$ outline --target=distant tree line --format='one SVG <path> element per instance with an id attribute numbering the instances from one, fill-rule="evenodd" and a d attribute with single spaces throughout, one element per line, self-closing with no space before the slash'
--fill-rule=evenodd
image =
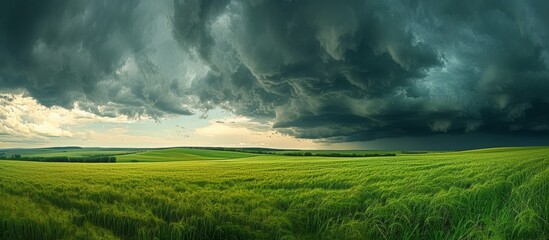
<path id="1" fill-rule="evenodd" d="M 280 151 L 284 151 L 283 150 L 267 148 L 236 148 L 216 147 L 187 147 L 185 148 L 194 149 L 199 149 L 212 150 L 225 151 L 240 152 L 244 153 L 257 154 L 277 154 L 276 152 Z"/>
<path id="2" fill-rule="evenodd" d="M 273 152 L 268 152 L 264 150 L 258 150 L 242 149 L 224 148 L 223 151 L 229 151 L 238 152 L 254 154 L 277 154 Z"/>
<path id="3" fill-rule="evenodd" d="M 425 154 L 429 152 L 423 151 L 401 151 L 402 154 Z"/>
<path id="4" fill-rule="evenodd" d="M 315 153 L 304 151 L 288 152 L 284 152 L 284 150 L 267 148 L 236 148 L 214 147 L 188 147 L 191 149 L 199 149 L 216 150 L 227 151 L 248 153 L 255 154 L 283 155 L 288 156 L 310 156 L 333 157 L 375 157 L 396 156 L 396 153 L 340 153 L 336 152 L 330 153 Z M 425 152 L 413 152 L 416 153 L 427 153 Z M 402 152 L 405 153 L 410 153 L 408 152 Z"/>
<path id="5" fill-rule="evenodd" d="M 92 163 L 112 163 L 116 162 L 116 157 L 112 156 L 107 156 L 99 155 L 84 157 L 78 157 L 56 156 L 49 157 L 31 156 L 23 156 L 19 154 L 14 154 L 10 156 L 12 157 L 8 157 L 4 155 L 0 155 L 0 159 L 18 160 L 27 161 L 51 162 L 69 162 Z"/>
<path id="6" fill-rule="evenodd" d="M 312 156 L 333 157 L 373 157 L 392 156 L 396 156 L 396 154 L 394 153 L 358 153 L 360 154 L 354 153 L 321 153 L 301 152 L 289 152 L 285 153 L 277 153 L 279 154 L 289 156 Z"/>

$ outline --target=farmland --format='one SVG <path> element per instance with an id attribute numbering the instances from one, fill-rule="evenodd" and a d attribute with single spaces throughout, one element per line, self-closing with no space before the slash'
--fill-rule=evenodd
<path id="1" fill-rule="evenodd" d="M 218 160 L 235 159 L 256 156 L 255 154 L 243 153 L 239 152 L 225 151 L 202 149 L 180 148 L 175 148 L 171 149 L 164 149 L 149 151 L 145 151 L 137 153 L 131 154 L 126 154 L 118 156 L 118 162 L 155 162 L 178 161 L 185 161 L 208 160 Z"/>
<path id="2" fill-rule="evenodd" d="M 118 159 L 116 164 L 100 163 L 53 163 L 0 160 L 0 239 L 276 239 L 474 239 L 485 238 L 508 239 L 546 239 L 549 234 L 549 147 L 526 147 L 522 148 L 503 148 L 444 153 L 402 154 L 390 157 L 345 158 L 331 157 L 266 155 L 198 149 L 120 150 L 114 153 Z"/>

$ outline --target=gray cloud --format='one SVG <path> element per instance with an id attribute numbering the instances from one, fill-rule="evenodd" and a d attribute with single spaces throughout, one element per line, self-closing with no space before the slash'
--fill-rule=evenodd
<path id="1" fill-rule="evenodd" d="M 545 12 L 549 6 L 543 1 L 461 1 L 347 1 L 335 3 L 327 1 L 257 1 L 209 2 L 184 1 L 176 6 L 174 26 L 176 31 L 184 31 L 187 35 L 177 38 L 184 48 L 195 50 L 197 55 L 211 70 L 207 78 L 193 83 L 193 89 L 202 102 L 215 105 L 227 101 L 237 113 L 258 117 L 275 117 L 275 129 L 298 137 L 336 141 L 358 141 L 390 137 L 415 136 L 443 133 L 487 132 L 513 134 L 548 134 L 545 122 L 549 121 L 549 71 L 547 26 L 549 22 Z M 186 13 L 192 7 L 199 17 Z"/>
<path id="2" fill-rule="evenodd" d="M 411 87 L 412 81 L 425 76 L 427 69 L 442 64 L 439 53 L 424 43 L 412 41 L 413 35 L 405 30 L 398 16 L 378 16 L 374 13 L 384 6 L 368 5 L 357 2 L 335 5 L 325 2 L 233 2 L 225 7 L 225 12 L 216 11 L 217 15 L 208 17 L 206 21 L 209 26 L 207 32 L 202 32 L 192 39 L 208 38 L 210 44 L 205 48 L 203 40 L 194 49 L 206 48 L 209 52 L 197 54 L 213 69 L 205 81 L 194 82 L 193 88 L 205 103 L 214 99 L 218 102 L 229 101 L 239 114 L 276 116 L 277 122 L 276 127 L 289 127 L 304 123 L 309 119 L 325 125 L 343 123 L 336 118 L 332 119 L 328 116 L 335 115 L 368 118 L 368 113 L 351 113 L 361 107 L 359 101 L 365 102 L 369 99 L 389 97 L 397 88 Z M 188 21 L 178 22 L 176 17 L 175 29 L 187 29 Z M 185 42 L 184 47 L 193 42 Z M 385 23 L 393 24 L 386 27 Z M 188 8 L 182 6 L 183 11 Z"/>
<path id="3" fill-rule="evenodd" d="M 133 116 L 147 115 L 157 117 L 169 113 L 191 115 L 188 96 L 180 91 L 179 85 L 185 85 L 185 76 L 180 75 L 184 70 L 177 72 L 172 68 L 180 68 L 177 64 L 184 61 L 184 56 L 174 59 L 170 54 L 166 55 L 166 48 L 171 48 L 172 53 L 183 53 L 172 38 L 169 15 L 171 4 L 165 0 L 153 3 L 146 1 L 54 1 L 2 1 L 2 17 L 0 22 L 0 84 L 3 89 L 23 89 L 45 106 L 60 106 L 71 109 L 76 101 L 88 110 L 103 115 L 112 115 L 123 114 Z M 103 106 L 112 111 L 104 112 L 97 110 Z"/>
<path id="4" fill-rule="evenodd" d="M 548 2 L 540 0 L 514 1 L 426 1 L 404 0 L 378 1 L 251 1 L 177 0 L 173 2 L 121 1 L 52 1 L 36 3 L 27 1 L 5 1 L 0 22 L 0 84 L 3 89 L 24 89 L 45 106 L 57 105 L 69 108 L 77 101 L 83 109 L 107 116 L 125 115 L 134 116 L 146 115 L 157 117 L 167 114 L 192 114 L 194 109 L 208 110 L 219 107 L 262 121 L 272 121 L 280 132 L 299 137 L 329 141 L 360 141 L 395 137 L 440 134 L 479 133 L 547 136 L 549 132 L 549 69 Z"/>

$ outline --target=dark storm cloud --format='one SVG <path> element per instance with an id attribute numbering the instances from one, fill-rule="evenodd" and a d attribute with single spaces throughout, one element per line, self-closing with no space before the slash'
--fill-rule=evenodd
<path id="1" fill-rule="evenodd" d="M 166 19 L 168 10 L 163 8 L 164 2 L 157 2 L 155 7 L 144 1 L 62 1 L 58 0 L 36 1 L 20 0 L 22 1 L 2 1 L 0 24 L 0 88 L 5 89 L 23 89 L 45 106 L 54 105 L 71 108 L 76 101 L 87 110 L 104 115 L 126 114 L 131 116 L 146 115 L 156 117 L 166 113 L 191 114 L 190 109 L 184 106 L 184 97 L 168 84 L 169 80 L 159 70 L 156 62 L 152 61 L 150 52 L 158 50 L 150 47 L 154 39 L 157 18 L 161 13 Z M 99 111 L 97 105 L 105 105 L 111 112 Z M 134 67 L 135 71 L 124 72 L 124 66 Z"/>
<path id="2" fill-rule="evenodd" d="M 182 47 L 187 49 L 212 69 L 203 81 L 194 81 L 192 88 L 206 108 L 225 103 L 241 114 L 262 118 L 275 118 L 274 127 L 280 131 L 303 138 L 322 139 L 330 141 L 356 141 L 405 136 L 420 136 L 441 133 L 487 132 L 494 133 L 547 135 L 549 131 L 549 58 L 547 33 L 549 4 L 543 1 L 402 1 L 211 1 L 177 1 L 174 16 L 175 35 Z"/>
<path id="3" fill-rule="evenodd" d="M 106 116 L 126 115 L 159 117 L 165 114 L 190 114 L 193 109 L 206 110 L 221 107 L 257 120 L 273 122 L 277 130 L 294 136 L 329 141 L 360 141 L 392 137 L 466 133 L 515 134 L 546 136 L 549 132 L 549 3 L 543 0 L 515 1 L 442 0 L 338 1 L 311 0 L 291 1 L 214 0 L 138 1 L 25 1 L 2 1 L 0 27 L 0 90 L 23 89 L 45 106 L 57 105 L 70 108 L 76 101 L 81 108 Z"/>

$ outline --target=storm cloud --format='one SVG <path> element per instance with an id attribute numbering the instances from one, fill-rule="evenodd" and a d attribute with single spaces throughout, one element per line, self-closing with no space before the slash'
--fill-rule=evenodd
<path id="1" fill-rule="evenodd" d="M 168 67 L 177 68 L 168 56 L 162 55 L 163 47 L 169 46 L 169 39 L 173 42 L 172 51 L 179 50 L 171 36 L 168 11 L 171 5 L 166 2 L 151 3 L 146 1 L 69 1 L 49 0 L 40 2 L 25 0 L 21 1 L 2 1 L 0 24 L 0 85 L 2 89 L 23 89 L 45 106 L 59 106 L 71 109 L 76 101 L 87 110 L 103 115 L 115 115 L 122 114 L 132 116 L 146 115 L 156 117 L 166 113 L 191 114 L 191 110 L 187 105 L 188 95 L 182 93 L 183 75 L 176 78 Z"/>
<path id="2" fill-rule="evenodd" d="M 512 134 L 548 134 L 549 117 L 549 64 L 547 27 L 549 5 L 543 1 L 453 1 L 343 1 L 336 4 L 332 1 L 201 1 L 186 1 L 176 5 L 174 27 L 181 46 L 191 49 L 212 69 L 204 81 L 195 81 L 192 87 L 203 103 L 218 104 L 228 100 L 237 112 L 244 115 L 271 117 L 275 119 L 274 127 L 283 132 L 303 138 L 320 138 L 333 141 L 356 141 L 390 137 L 414 136 L 444 133 L 486 132 Z"/>
<path id="3" fill-rule="evenodd" d="M 298 137 L 332 142 L 363 141 L 385 138 L 464 133 L 490 133 L 510 135 L 549 136 L 549 3 L 543 0 L 517 1 L 505 0 L 495 1 L 431 1 L 403 0 L 381 1 L 246 1 L 213 0 L 139 1 L 2 1 L 0 24 L 0 91 L 25 91 L 43 105 L 72 108 L 76 102 L 85 110 L 106 116 L 126 115 L 159 117 L 168 114 L 187 114 L 219 108 L 260 121 L 271 122 L 279 132 Z"/>

